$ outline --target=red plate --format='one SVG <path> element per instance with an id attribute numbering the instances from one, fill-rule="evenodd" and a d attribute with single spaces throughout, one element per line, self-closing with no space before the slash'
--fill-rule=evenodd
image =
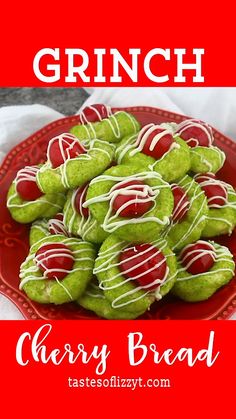
<path id="1" fill-rule="evenodd" d="M 26 319 L 99 319 L 94 314 L 79 307 L 74 303 L 66 304 L 61 306 L 47 305 L 40 305 L 29 300 L 23 292 L 19 291 L 19 269 L 20 265 L 27 255 L 29 247 L 28 242 L 28 226 L 21 225 L 13 221 L 6 207 L 6 196 L 8 189 L 18 170 L 26 165 L 33 165 L 44 161 L 48 142 L 53 136 L 66 132 L 74 125 L 80 122 L 79 116 L 72 116 L 55 121 L 22 142 L 8 153 L 0 169 L 0 218 L 1 222 L 0 229 L 0 292 L 16 304 Z M 185 303 L 168 296 L 161 301 L 153 305 L 150 312 L 141 318 L 146 319 L 225 319 L 230 317 L 236 309 L 236 276 L 228 285 L 222 288 L 207 301 L 199 303 Z M 236 186 L 236 143 L 235 143 L 214 129 L 215 139 L 215 144 L 225 152 L 227 157 L 224 167 L 220 172 L 220 178 Z M 155 108 L 147 107 L 134 107 L 123 109 L 134 114 L 142 125 L 153 122 L 158 123 L 170 121 L 180 122 L 188 117 Z M 228 246 L 236 257 L 236 230 L 231 237 L 221 237 L 218 241 Z"/>

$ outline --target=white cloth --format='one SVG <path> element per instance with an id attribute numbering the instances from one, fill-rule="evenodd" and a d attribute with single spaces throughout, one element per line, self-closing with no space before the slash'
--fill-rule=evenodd
<path id="1" fill-rule="evenodd" d="M 236 108 L 236 88 L 99 88 L 93 89 L 86 89 L 91 95 L 87 100 L 83 106 L 94 103 L 103 103 L 118 107 L 144 105 L 157 107 L 201 119 L 209 123 L 221 131 L 226 135 L 236 140 L 236 126 L 235 122 Z M 64 116 L 56 111 L 45 106 L 34 104 L 36 105 L 0 107 L 0 161 L 9 150 L 16 144 L 47 124 Z M 0 295 L 0 319 L 22 319 L 23 317 L 17 308 L 6 298 Z"/>

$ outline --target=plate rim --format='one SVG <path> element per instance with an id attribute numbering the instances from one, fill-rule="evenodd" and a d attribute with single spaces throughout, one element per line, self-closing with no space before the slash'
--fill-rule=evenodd
<path id="1" fill-rule="evenodd" d="M 18 143 L 7 153 L 0 166 L 0 184 L 1 184 L 10 166 L 12 161 L 18 152 L 35 143 L 40 140 L 40 138 L 55 128 L 67 123 L 80 123 L 80 114 L 68 116 L 56 120 L 46 125 Z M 8 284 L 6 284 L 1 275 L 1 269 L 0 272 L 0 294 L 9 299 L 19 310 L 26 320 L 50 320 L 39 313 L 28 298 L 22 293 L 16 290 Z M 113 111 L 123 110 L 131 113 L 134 112 L 142 112 L 153 113 L 163 117 L 174 118 L 172 119 L 180 121 L 193 118 L 192 117 L 170 111 L 156 107 L 144 106 L 133 106 L 129 107 L 112 107 Z M 236 311 L 236 291 L 228 300 L 224 308 L 220 308 L 213 317 L 211 317 L 207 320 L 228 320 Z M 212 126 L 216 140 L 222 143 L 235 151 L 236 151 L 236 143 L 232 140 L 213 127 Z"/>

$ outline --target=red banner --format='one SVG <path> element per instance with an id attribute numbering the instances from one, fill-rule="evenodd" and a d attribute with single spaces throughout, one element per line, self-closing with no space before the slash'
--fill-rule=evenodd
<path id="1" fill-rule="evenodd" d="M 235 352 L 232 340 L 235 333 L 235 322 L 204 322 L 114 321 L 70 321 L 44 322 L 38 321 L 16 322 L 0 322 L 0 328 L 2 337 L 0 362 L 1 374 L 1 410 L 10 417 L 21 412 L 21 416 L 28 417 L 29 403 L 31 415 L 40 413 L 47 417 L 51 414 L 61 417 L 70 410 L 82 414 L 87 411 L 88 417 L 102 417 L 109 410 L 111 415 L 140 413 L 150 414 L 158 414 L 166 412 L 168 418 L 172 413 L 186 417 L 186 411 L 190 416 L 202 413 L 206 417 L 224 412 L 224 416 L 232 410 L 234 396 Z M 126 405 L 122 405 L 122 400 L 126 400 Z"/>
<path id="2" fill-rule="evenodd" d="M 220 10 L 220 16 L 213 15 L 211 9 L 207 14 L 205 2 L 200 2 L 195 10 L 189 11 L 189 5 L 180 8 L 179 2 L 175 5 L 157 5 L 143 5 L 142 17 L 138 8 L 121 1 L 114 11 L 108 2 L 93 4 L 90 9 L 87 4 L 70 3 L 70 7 L 57 11 L 52 3 L 41 2 L 35 17 L 29 16 L 26 11 L 23 15 L 21 5 L 15 5 L 13 15 L 11 5 L 5 4 L 1 14 L 12 18 L 2 21 L 0 31 L 1 38 L 0 55 L 1 59 L 0 74 L 1 86 L 141 86 L 236 86 L 233 49 L 229 39 L 235 39 L 234 28 L 234 14 L 228 12 L 227 8 Z"/>

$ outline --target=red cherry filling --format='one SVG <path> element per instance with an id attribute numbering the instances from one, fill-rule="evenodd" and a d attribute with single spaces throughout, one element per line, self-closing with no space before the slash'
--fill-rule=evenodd
<path id="1" fill-rule="evenodd" d="M 62 279 L 72 270 L 74 263 L 74 259 L 72 251 L 65 245 L 61 243 L 53 243 L 47 244 L 41 246 L 38 250 L 35 256 L 35 260 L 36 264 L 40 270 L 44 273 L 44 277 L 51 279 Z"/>
<path id="2" fill-rule="evenodd" d="M 117 185 L 112 191 L 121 190 L 115 197 L 112 203 L 112 208 L 114 213 L 118 212 L 118 215 L 124 217 L 138 217 L 142 215 L 151 209 L 153 201 L 152 202 L 151 196 L 147 190 L 145 190 L 147 186 L 141 181 L 137 180 L 133 180 Z M 120 211 L 121 207 L 123 209 Z"/>
<path id="3" fill-rule="evenodd" d="M 174 183 L 171 187 L 174 198 L 174 208 L 172 216 L 173 221 L 180 221 L 184 218 L 188 211 L 190 204 L 190 202 L 184 189 L 179 186 L 175 184 Z"/>
<path id="4" fill-rule="evenodd" d="M 216 255 L 214 246 L 209 243 L 200 240 L 195 243 L 187 246 L 183 249 L 180 255 L 181 264 L 185 267 L 187 271 L 193 275 L 202 274 L 200 273 L 208 272 L 214 264 Z"/>
<path id="5" fill-rule="evenodd" d="M 83 203 L 84 203 L 86 199 L 86 195 L 88 187 L 88 185 L 85 185 L 85 186 L 78 188 L 74 199 L 74 207 L 75 209 L 78 213 L 79 214 L 84 217 L 87 218 L 89 217 L 89 209 L 83 207 Z"/>
<path id="6" fill-rule="evenodd" d="M 216 179 L 215 175 L 211 173 L 206 173 L 208 174 L 204 174 L 196 175 L 194 178 L 196 182 L 198 182 L 201 188 L 205 193 L 207 197 L 208 202 L 208 206 L 211 208 L 217 208 L 222 206 L 226 204 L 227 198 L 227 191 L 226 189 L 220 181 L 220 180 Z"/>
<path id="7" fill-rule="evenodd" d="M 172 134 L 165 129 L 161 127 L 153 125 L 149 125 L 143 128 L 140 133 L 139 140 L 138 138 L 139 144 L 139 148 L 141 145 L 143 153 L 152 157 L 156 159 L 160 159 L 164 154 L 168 152 L 174 141 Z"/>
<path id="8" fill-rule="evenodd" d="M 49 232 L 53 235 L 60 234 L 67 236 L 69 236 L 64 224 L 63 220 L 64 218 L 63 213 L 57 213 L 54 218 L 49 220 L 48 223 Z"/>
<path id="9" fill-rule="evenodd" d="M 37 185 L 36 180 L 36 175 L 38 171 L 39 170 L 37 166 L 27 166 L 19 171 L 17 174 L 16 181 L 16 190 L 17 192 L 23 200 L 29 201 L 33 201 L 41 197 L 43 194 Z"/>
<path id="10" fill-rule="evenodd" d="M 159 284 L 163 282 L 166 278 L 167 270 L 167 266 L 166 259 L 162 252 L 156 247 L 150 244 L 139 244 L 127 248 L 122 251 L 120 255 L 120 269 L 124 277 L 128 279 L 134 280 L 141 286 L 147 288 L 151 290 L 157 288 Z"/>
<path id="11" fill-rule="evenodd" d="M 187 142 L 188 146 L 193 147 L 199 146 L 208 147 L 212 145 L 213 141 L 213 136 L 211 127 L 207 124 L 197 120 L 187 120 L 180 124 L 177 129 L 177 132 L 181 138 Z"/>
<path id="12" fill-rule="evenodd" d="M 75 136 L 69 133 L 65 133 L 53 138 L 49 143 L 47 153 L 48 160 L 50 161 L 53 168 L 57 168 L 67 160 L 75 158 L 81 154 L 86 153 L 86 149 L 83 146 Z"/>
<path id="13" fill-rule="evenodd" d="M 81 122 L 84 124 L 91 122 L 97 122 L 109 117 L 112 113 L 110 107 L 107 106 L 103 104 L 94 104 L 84 108 L 81 114 L 80 119 L 81 117 Z"/>

